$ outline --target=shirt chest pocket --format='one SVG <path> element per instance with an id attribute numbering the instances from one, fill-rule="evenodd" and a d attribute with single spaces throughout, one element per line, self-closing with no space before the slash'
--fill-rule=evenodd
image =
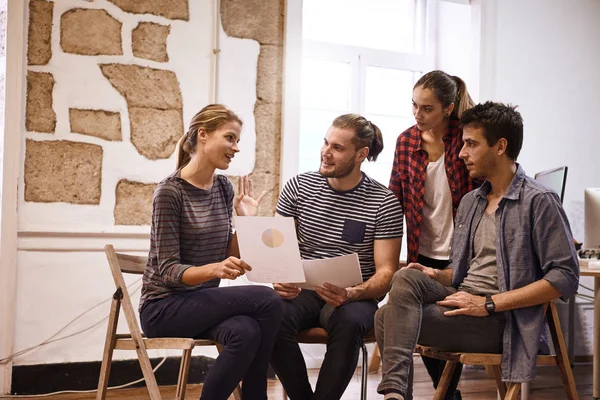
<path id="1" fill-rule="evenodd" d="M 359 221 L 347 219 L 344 223 L 342 234 L 342 240 L 351 243 L 361 243 L 364 241 L 366 228 L 366 223 Z"/>

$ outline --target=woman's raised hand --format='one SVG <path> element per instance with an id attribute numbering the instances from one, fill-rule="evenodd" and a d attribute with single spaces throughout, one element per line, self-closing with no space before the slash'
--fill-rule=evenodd
<path id="1" fill-rule="evenodd" d="M 256 216 L 258 211 L 258 206 L 267 192 L 268 191 L 263 191 L 258 198 L 254 199 L 254 193 L 252 180 L 246 176 L 239 177 L 238 188 L 238 193 L 234 200 L 234 207 L 238 216 Z"/>

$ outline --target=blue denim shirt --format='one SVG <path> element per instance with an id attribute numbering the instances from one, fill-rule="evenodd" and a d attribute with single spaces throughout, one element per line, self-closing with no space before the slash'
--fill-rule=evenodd
<path id="1" fill-rule="evenodd" d="M 527 176 L 519 165 L 517 171 L 495 213 L 498 282 L 500 292 L 518 289 L 541 279 L 548 280 L 561 294 L 561 298 L 566 299 L 577 293 L 579 278 L 579 266 L 570 226 L 557 194 Z M 534 380 L 536 359 L 546 324 L 543 305 L 504 311 L 506 319 L 503 341 L 502 368 L 502 380 L 510 382 L 521 382 Z M 473 241 L 476 228 L 487 206 L 487 196 L 492 186 L 487 180 L 480 188 L 470 192 L 462 199 L 456 216 L 450 268 L 453 268 L 452 286 L 457 288 L 467 274 L 473 250 Z"/>

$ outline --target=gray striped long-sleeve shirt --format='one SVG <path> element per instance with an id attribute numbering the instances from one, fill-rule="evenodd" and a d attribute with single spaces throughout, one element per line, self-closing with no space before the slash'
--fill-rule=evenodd
<path id="1" fill-rule="evenodd" d="M 181 280 L 184 271 L 191 266 L 199 266 L 222 261 L 227 257 L 227 248 L 233 234 L 232 219 L 234 190 L 231 183 L 224 175 L 215 175 L 214 183 L 211 189 L 205 190 L 196 187 L 181 178 L 178 171 L 159 183 L 154 193 L 150 250 L 147 264 L 143 279 L 142 295 L 140 303 L 140 311 L 145 301 L 167 297 L 171 292 L 193 290 L 219 286 L 219 278 L 194 286 L 185 285 Z"/>

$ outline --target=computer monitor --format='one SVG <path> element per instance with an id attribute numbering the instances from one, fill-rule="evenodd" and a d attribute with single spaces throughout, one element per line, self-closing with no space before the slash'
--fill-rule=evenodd
<path id="1" fill-rule="evenodd" d="M 543 185 L 553 190 L 559 195 L 561 202 L 564 200 L 564 193 L 568 168 L 567 166 L 562 166 L 554 169 L 543 171 L 538 173 L 534 175 L 535 180 L 539 182 Z"/>
<path id="2" fill-rule="evenodd" d="M 596 249 L 600 248 L 600 188 L 586 188 L 584 192 L 584 238 L 583 249 Z"/>

